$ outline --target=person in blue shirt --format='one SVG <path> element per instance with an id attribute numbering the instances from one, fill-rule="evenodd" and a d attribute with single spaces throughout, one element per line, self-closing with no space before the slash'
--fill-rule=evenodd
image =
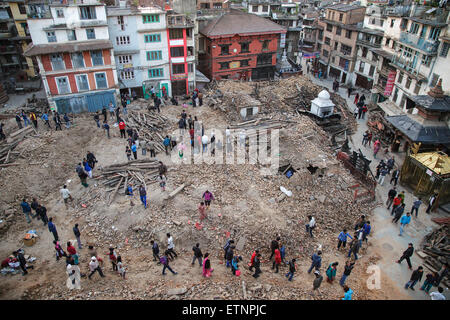
<path id="1" fill-rule="evenodd" d="M 85 172 L 88 174 L 89 178 L 93 179 L 92 178 L 92 169 L 89 164 L 86 160 L 87 159 L 83 159 L 83 163 Z"/>
<path id="2" fill-rule="evenodd" d="M 50 125 L 48 116 L 46 112 L 44 112 L 41 117 L 41 118 L 50 129 L 51 129 L 51 126 Z"/>
<path id="3" fill-rule="evenodd" d="M 136 161 L 137 157 L 137 147 L 134 141 L 133 141 L 131 146 L 131 150 L 133 153 L 134 158 Z"/>
<path id="4" fill-rule="evenodd" d="M 311 256 L 312 262 L 310 268 L 308 269 L 308 273 L 312 273 L 311 272 L 314 267 L 317 271 L 321 267 L 321 263 L 322 259 L 321 256 L 322 252 L 320 251 L 318 251 L 317 254 L 315 253 Z"/>
<path id="5" fill-rule="evenodd" d="M 166 155 L 169 155 L 168 149 L 170 145 L 170 141 L 171 143 L 169 136 L 166 136 L 163 142 L 163 144 L 165 148 Z"/>
<path id="6" fill-rule="evenodd" d="M 414 214 L 414 210 L 416 213 L 416 219 L 418 215 L 418 210 L 420 206 L 422 203 L 420 196 L 418 199 L 413 202 L 413 205 L 411 210 L 411 214 L 412 216 Z"/>
<path id="7" fill-rule="evenodd" d="M 20 205 L 21 205 L 23 212 L 25 215 L 28 223 L 31 223 L 30 215 L 31 213 L 31 208 L 29 204 L 27 203 L 25 198 L 24 198 Z"/>
<path id="8" fill-rule="evenodd" d="M 280 249 L 279 249 L 282 261 L 282 263 L 286 263 L 284 259 L 285 259 L 286 249 L 284 244 L 282 243 L 280 243 Z"/>
<path id="9" fill-rule="evenodd" d="M 110 127 L 106 121 L 104 121 L 103 128 L 106 130 L 108 138 L 110 138 L 110 134 L 109 131 Z"/>
<path id="10" fill-rule="evenodd" d="M 23 111 L 25 110 L 22 110 L 22 114 L 21 114 L 24 121 L 24 125 L 26 128 L 28 124 L 31 124 L 31 122 L 28 118 L 25 112 Z"/>
<path id="11" fill-rule="evenodd" d="M 133 192 L 132 183 L 129 183 L 127 189 L 127 195 L 129 196 L 130 200 L 130 206 L 134 206 L 134 204 L 132 200 L 133 198 Z"/>
<path id="12" fill-rule="evenodd" d="M 404 228 L 405 227 L 410 223 L 411 219 L 411 214 L 408 212 L 407 214 L 401 217 L 400 222 L 400 231 L 399 236 L 402 236 Z"/>
<path id="13" fill-rule="evenodd" d="M 67 114 L 68 113 L 64 113 L 64 115 L 63 120 L 64 118 L 66 128 L 69 129 L 70 127 L 70 119 Z"/>
<path id="14" fill-rule="evenodd" d="M 367 221 L 364 225 L 362 229 L 363 235 L 362 233 L 362 238 L 363 242 L 365 240 L 367 244 L 368 239 L 367 241 L 367 236 L 369 235 L 371 230 L 370 221 Z"/>
<path id="15" fill-rule="evenodd" d="M 344 300 L 352 300 L 352 296 L 353 292 L 348 286 L 344 286 L 344 291 L 345 293 L 343 298 L 341 299 Z"/>
<path id="16" fill-rule="evenodd" d="M 51 217 L 49 218 L 48 227 L 49 231 L 52 233 L 55 239 L 55 241 L 58 241 L 59 239 L 56 227 L 52 221 L 53 218 Z"/>
<path id="17" fill-rule="evenodd" d="M 347 238 L 354 239 L 347 233 L 347 229 L 344 229 L 338 236 L 338 242 L 337 249 L 339 249 L 341 245 L 342 245 L 344 249 L 346 247 L 347 239 Z"/>

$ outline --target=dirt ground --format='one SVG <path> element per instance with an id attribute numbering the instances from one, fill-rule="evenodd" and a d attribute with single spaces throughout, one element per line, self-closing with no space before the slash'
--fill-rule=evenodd
<path id="1" fill-rule="evenodd" d="M 39 136 L 26 139 L 15 149 L 19 152 L 26 150 L 25 157 L 15 161 L 22 165 L 0 169 L 1 184 L 0 199 L 1 210 L 9 214 L 9 228 L 2 228 L 0 254 L 2 260 L 24 244 L 22 239 L 28 229 L 35 229 L 40 237 L 33 247 L 24 247 L 25 253 L 37 258 L 27 277 L 20 274 L 3 276 L 0 286 L 0 299 L 292 299 L 338 299 L 344 295 L 338 283 L 347 255 L 335 249 L 337 234 L 345 227 L 351 227 L 362 212 L 368 215 L 373 207 L 369 204 L 353 203 L 351 185 L 357 182 L 336 160 L 323 131 L 308 118 L 295 117 L 298 123 L 281 130 L 281 153 L 292 161 L 297 160 L 301 169 L 290 180 L 281 175 L 266 177 L 260 175 L 256 165 L 197 165 L 171 166 L 169 157 L 158 153 L 157 158 L 169 166 L 166 194 L 184 183 L 187 188 L 170 200 L 164 200 L 164 196 L 157 183 L 147 184 L 148 208 L 144 209 L 137 197 L 132 208 L 123 193 L 119 193 L 112 204 L 108 207 L 103 186 L 95 179 L 103 166 L 126 162 L 125 140 L 121 139 L 118 128 L 111 125 L 111 139 L 107 138 L 103 130 L 97 128 L 91 114 L 76 116 L 74 126 L 68 130 L 50 131 L 39 122 Z M 46 206 L 48 216 L 53 217 L 64 249 L 67 241 L 75 239 L 71 229 L 75 223 L 79 223 L 84 247 L 80 252 L 80 269 L 86 274 L 89 260 L 86 243 L 93 244 L 105 261 L 104 271 L 107 277 L 102 279 L 96 273 L 91 281 L 83 277 L 80 291 L 68 291 L 66 285 L 65 260 L 56 261 L 52 235 L 41 221 L 26 222 L 19 205 L 22 197 L 35 197 Z M 381 277 L 381 290 L 368 290 L 366 284 L 368 278 L 367 267 L 380 259 L 381 252 L 367 254 L 371 247 L 362 249 L 362 255 L 347 282 L 354 292 L 353 299 L 408 299 L 406 295 L 394 288 Z M 323 247 L 322 275 L 331 262 L 339 261 L 337 280 L 332 284 L 323 281 L 320 295 L 310 296 L 314 275 L 306 273 L 310 263 L 310 257 L 319 244 Z M 297 258 L 298 271 L 291 283 L 286 280 L 287 266 L 282 266 L 279 275 L 271 270 L 269 243 L 276 235 L 280 235 L 287 247 L 286 254 L 288 259 Z M 152 261 L 150 239 L 156 239 L 162 250 L 166 247 L 166 232 L 174 235 L 175 249 L 180 257 L 170 264 L 179 275 L 161 275 L 162 267 Z M 243 274 L 237 278 L 222 264 L 223 248 L 227 231 L 243 248 L 237 252 L 244 258 L 240 265 Z M 193 109 L 190 105 L 186 111 L 202 120 L 206 128 L 225 128 L 227 124 L 224 113 L 205 106 Z M 98 165 L 94 170 L 94 179 L 88 179 L 89 188 L 82 187 L 75 172 L 75 165 L 82 160 L 88 150 L 94 153 L 98 160 Z M 196 242 L 200 243 L 203 253 L 210 252 L 214 272 L 211 278 L 203 279 L 199 265 L 191 266 L 192 247 Z M 193 227 L 198 220 L 197 205 L 207 188 L 216 198 L 201 231 Z M 111 245 L 116 247 L 128 270 L 126 281 L 113 272 L 107 258 L 107 248 Z M 262 275 L 255 281 L 246 265 L 254 248 L 260 248 L 263 256 Z M 304 164 L 325 158 L 328 173 L 321 178 L 310 174 Z M 169 131 L 176 130 L 176 122 L 182 107 L 168 106 L 162 108 L 162 113 L 170 119 Z M 304 226 L 308 214 L 314 214 L 318 223 L 313 240 L 306 234 Z M 65 182 L 75 200 L 66 210 L 58 191 Z M 292 191 L 294 195 L 279 202 L 275 201 L 280 194 L 280 185 Z M 187 288 L 184 295 L 169 295 L 168 290 L 173 288 Z M 316 132 L 314 137 L 300 138 L 309 131 Z M 246 288 L 245 296 L 241 285 L 244 280 Z M 13 118 L 9 125 L 14 128 Z M 138 159 L 142 157 L 138 149 Z"/>

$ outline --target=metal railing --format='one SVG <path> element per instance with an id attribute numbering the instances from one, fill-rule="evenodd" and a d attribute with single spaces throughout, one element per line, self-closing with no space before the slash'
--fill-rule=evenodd
<path id="1" fill-rule="evenodd" d="M 401 32 L 400 35 L 400 42 L 414 47 L 415 48 L 425 52 L 429 54 L 433 54 L 436 53 L 439 45 L 439 41 L 435 40 L 427 40 L 418 36 L 417 35 L 406 32 Z"/>

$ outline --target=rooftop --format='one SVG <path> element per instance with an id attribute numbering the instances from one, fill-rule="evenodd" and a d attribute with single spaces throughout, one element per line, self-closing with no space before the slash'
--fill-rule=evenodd
<path id="1" fill-rule="evenodd" d="M 83 41 L 71 43 L 59 43 L 45 44 L 35 45 L 31 44 L 24 52 L 24 56 L 33 56 L 37 55 L 54 53 L 69 52 L 75 52 L 91 50 L 108 49 L 113 48 L 112 44 L 110 40 L 104 39 L 106 40 L 97 40 Z"/>
<path id="2" fill-rule="evenodd" d="M 415 155 L 411 154 L 411 157 L 439 175 L 445 175 L 450 173 L 450 157 L 442 152 L 425 152 L 423 153 L 419 153 Z"/>
<path id="3" fill-rule="evenodd" d="M 423 19 L 415 17 L 407 17 L 407 19 L 408 19 L 415 22 L 432 26 L 437 27 L 443 27 L 447 25 L 446 23 L 438 22 L 435 20 L 431 20 Z"/>
<path id="4" fill-rule="evenodd" d="M 227 37 L 236 35 L 265 34 L 282 33 L 286 33 L 287 29 L 280 25 L 262 17 L 253 14 L 249 14 L 235 10 L 231 10 L 230 12 L 214 19 L 199 31 L 202 34 L 208 37 Z"/>
<path id="5" fill-rule="evenodd" d="M 444 94 L 442 87 L 442 79 L 439 79 L 437 85 L 429 91 L 427 95 L 420 95 L 412 97 L 411 98 L 416 104 L 428 110 L 433 111 L 450 112 L 450 96 Z"/>
<path id="6" fill-rule="evenodd" d="M 346 12 L 354 10 L 363 8 L 364 9 L 367 7 L 354 5 L 344 4 L 335 4 L 337 5 L 328 6 L 327 9 L 338 10 L 336 11 Z"/>

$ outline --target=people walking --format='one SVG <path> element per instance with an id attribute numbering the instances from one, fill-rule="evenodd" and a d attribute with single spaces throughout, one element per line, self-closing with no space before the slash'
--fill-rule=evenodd
<path id="1" fill-rule="evenodd" d="M 169 149 L 171 142 L 171 141 L 168 135 L 167 134 L 163 141 L 163 144 L 165 148 L 166 155 L 169 155 Z"/>
<path id="2" fill-rule="evenodd" d="M 90 165 L 89 164 L 86 159 L 83 159 L 83 163 L 84 169 L 88 176 L 92 179 L 93 175 L 92 173 L 92 169 Z"/>
<path id="3" fill-rule="evenodd" d="M 374 147 L 373 151 L 374 149 L 373 155 L 376 160 L 376 156 L 379 151 L 381 147 L 381 143 L 377 138 L 376 141 L 374 143 Z"/>
<path id="4" fill-rule="evenodd" d="M 23 127 L 21 121 L 22 121 L 19 115 L 20 114 L 16 114 L 15 119 L 19 129 L 22 129 Z"/>
<path id="5" fill-rule="evenodd" d="M 320 289 L 319 289 L 323 280 L 323 276 L 321 275 L 319 270 L 317 270 L 314 272 L 315 278 L 313 282 L 313 289 L 311 293 L 311 295 L 315 295 L 316 290 L 319 294 L 321 294 Z"/>
<path id="6" fill-rule="evenodd" d="M 37 214 L 43 222 L 43 223 L 45 227 L 48 223 L 47 211 L 45 207 L 40 204 L 39 204 L 36 211 Z"/>
<path id="7" fill-rule="evenodd" d="M 202 276 L 209 278 L 214 270 L 211 266 L 211 263 L 209 257 L 209 253 L 205 253 L 204 258 L 202 265 Z"/>
<path id="8" fill-rule="evenodd" d="M 163 193 L 165 190 L 166 182 L 167 180 L 165 176 L 160 174 L 158 177 L 158 181 L 162 191 Z"/>
<path id="9" fill-rule="evenodd" d="M 262 273 L 260 268 L 261 260 L 261 254 L 258 252 L 254 258 L 251 268 L 254 267 L 255 269 L 255 271 L 253 275 L 252 275 L 255 279 L 258 278 L 261 273 Z"/>
<path id="10" fill-rule="evenodd" d="M 394 196 L 391 213 L 391 216 L 394 215 L 394 214 L 399 206 L 401 205 L 401 199 L 398 194 L 395 198 Z"/>
<path id="11" fill-rule="evenodd" d="M 309 221 L 306 225 L 306 232 L 310 234 L 311 237 L 313 237 L 312 231 L 316 226 L 316 222 L 314 217 L 310 215 L 308 217 L 308 221 Z"/>
<path id="12" fill-rule="evenodd" d="M 55 241 L 58 241 L 59 239 L 56 227 L 54 223 L 53 222 L 53 217 L 51 217 L 47 220 L 49 220 L 48 224 L 48 228 L 51 233 L 53 234 Z"/>
<path id="13" fill-rule="evenodd" d="M 259 251 L 257 248 L 252 254 L 250 261 L 249 268 L 249 269 L 251 272 L 254 267 L 254 260 L 257 255 L 259 252 Z"/>
<path id="14" fill-rule="evenodd" d="M 288 263 L 289 271 L 285 276 L 287 279 L 288 277 L 288 281 L 292 281 L 294 275 L 297 269 L 296 264 L 295 265 L 296 259 L 294 258 Z"/>
<path id="15" fill-rule="evenodd" d="M 126 196 L 127 194 L 130 200 L 130 206 L 134 206 L 133 200 L 132 202 L 134 196 L 133 192 L 133 188 L 132 183 L 129 183 L 127 188 L 126 191 Z"/>
<path id="16" fill-rule="evenodd" d="M 112 268 L 113 271 L 117 271 L 117 256 L 118 256 L 113 247 L 110 247 L 108 257 L 109 255 L 109 261 L 111 262 Z"/>
<path id="17" fill-rule="evenodd" d="M 69 200 L 73 201 L 73 199 L 66 185 L 65 184 L 61 190 L 60 188 L 60 193 L 63 199 L 66 209 L 68 208 L 68 200 L 71 199 Z"/>
<path id="18" fill-rule="evenodd" d="M 89 265 L 90 273 L 88 276 L 89 280 L 91 280 L 92 275 L 96 272 L 100 273 L 99 274 L 102 278 L 106 276 L 104 275 L 97 259 L 95 256 L 92 256 Z"/>
<path id="19" fill-rule="evenodd" d="M 358 258 L 357 254 L 360 248 L 360 242 L 358 238 L 358 233 L 355 233 L 354 238 L 351 242 L 350 244 L 350 248 L 347 256 L 349 259 L 352 253 L 353 253 L 355 260 L 359 259 Z"/>
<path id="20" fill-rule="evenodd" d="M 168 250 L 166 250 L 164 254 L 160 259 L 161 264 L 163 264 L 162 276 L 163 275 L 165 275 L 165 270 L 167 269 L 173 273 L 174 275 L 178 274 L 169 266 L 169 259 L 168 255 L 170 254 Z"/>
<path id="21" fill-rule="evenodd" d="M 194 253 L 192 263 L 190 264 L 194 265 L 196 259 L 197 260 L 198 260 L 200 267 L 202 267 L 202 259 L 203 255 L 199 246 L 201 245 L 198 243 L 196 243 L 196 244 L 192 249 Z"/>
<path id="22" fill-rule="evenodd" d="M 31 223 L 30 215 L 31 213 L 31 208 L 29 204 L 28 203 L 25 198 L 24 198 L 21 203 L 20 206 L 21 204 L 22 209 L 28 223 Z"/>
<path id="23" fill-rule="evenodd" d="M 173 257 L 177 257 L 177 255 L 175 251 L 174 252 L 174 248 L 173 237 L 169 234 L 171 233 L 167 233 L 168 243 L 167 252 L 171 259 L 173 260 Z"/>
<path id="24" fill-rule="evenodd" d="M 414 291 L 415 290 L 414 287 L 417 283 L 421 281 L 423 274 L 423 267 L 419 265 L 418 269 L 414 270 L 412 274 L 411 275 L 410 279 L 405 285 L 405 289 L 407 289 L 409 288 Z"/>
<path id="25" fill-rule="evenodd" d="M 392 156 L 389 160 L 388 158 L 386 165 L 388 170 L 388 174 L 390 174 L 390 173 L 393 168 L 395 164 L 395 158 Z"/>
<path id="26" fill-rule="evenodd" d="M 125 130 L 126 126 L 125 122 L 121 119 L 120 118 L 119 124 L 118 124 L 120 132 L 121 138 L 127 139 L 126 138 L 126 132 Z"/>
<path id="27" fill-rule="evenodd" d="M 198 205 L 199 217 L 200 221 L 203 221 L 206 217 L 206 207 L 204 203 L 205 202 L 200 202 L 199 207 Z"/>
<path id="28" fill-rule="evenodd" d="M 117 270 L 120 276 L 125 280 L 126 278 L 126 271 L 127 269 L 123 266 L 122 257 L 119 255 L 117 258 Z"/>
<path id="29" fill-rule="evenodd" d="M 404 203 L 394 209 L 396 210 L 394 212 L 394 217 L 392 221 L 392 222 L 397 223 L 398 221 L 402 216 L 404 212 L 405 204 Z"/>
<path id="30" fill-rule="evenodd" d="M 382 169 L 381 167 L 380 173 L 380 177 L 378 182 L 380 186 L 382 186 L 384 182 L 385 178 L 388 173 L 388 169 L 383 167 Z"/>
<path id="31" fill-rule="evenodd" d="M 95 121 L 98 128 L 101 128 L 100 123 L 100 118 L 97 110 L 96 113 L 95 112 L 93 119 L 94 117 L 94 121 Z"/>
<path id="32" fill-rule="evenodd" d="M 429 204 L 426 210 L 426 213 L 429 214 L 430 214 L 430 213 L 433 208 L 435 202 L 437 198 L 438 194 L 436 194 L 432 195 L 429 199 Z"/>
<path id="33" fill-rule="evenodd" d="M 212 200 L 216 200 L 215 199 L 212 193 L 207 190 L 203 193 L 202 198 L 203 200 L 204 198 L 206 208 L 209 209 L 210 209 L 210 205 Z"/>
<path id="34" fill-rule="evenodd" d="M 418 212 L 419 208 L 422 203 L 421 199 L 420 197 L 416 199 L 413 203 L 413 205 L 411 209 L 411 215 L 413 215 L 415 210 L 416 215 L 415 215 L 417 219 L 418 215 Z"/>
<path id="35" fill-rule="evenodd" d="M 276 269 L 275 273 L 278 273 L 279 271 L 279 266 L 280 266 L 282 261 L 281 258 L 281 254 L 279 250 L 280 249 L 275 249 L 274 256 L 275 257 L 274 260 L 272 267 L 272 269 Z"/>
<path id="36" fill-rule="evenodd" d="M 80 231 L 78 226 L 80 225 L 76 224 L 75 225 L 73 228 L 73 232 L 76 238 L 79 250 L 80 249 L 82 249 L 82 245 L 80 237 L 81 235 Z"/>
<path id="37" fill-rule="evenodd" d="M 34 112 L 30 112 L 30 120 L 31 120 L 33 124 L 36 129 L 38 128 L 38 124 L 36 114 Z"/>
<path id="38" fill-rule="evenodd" d="M 127 147 L 126 145 L 126 149 L 125 151 L 127 158 L 128 162 L 129 161 L 133 160 L 131 158 L 131 150 L 128 145 Z"/>
<path id="39" fill-rule="evenodd" d="M 322 253 L 321 251 L 317 251 L 319 252 L 313 254 L 311 257 L 312 262 L 310 267 L 307 272 L 310 273 L 311 273 L 312 269 L 315 268 L 317 272 L 319 270 L 321 266 L 322 259 L 321 255 Z"/>
<path id="40" fill-rule="evenodd" d="M 110 127 L 106 121 L 106 119 L 103 124 L 103 127 L 107 134 L 108 140 L 110 137 Z"/>
<path id="41" fill-rule="evenodd" d="M 343 296 L 342 300 L 352 300 L 352 298 L 353 290 L 348 287 L 349 286 L 344 285 L 344 298 Z"/>
<path id="42" fill-rule="evenodd" d="M 227 253 L 231 246 L 232 245 L 234 244 L 234 240 L 230 239 L 229 238 L 226 242 L 226 243 L 223 248 L 224 252 L 224 260 L 227 261 Z M 228 268 L 228 265 L 227 266 Z"/>
<path id="43" fill-rule="evenodd" d="M 346 280 L 351 273 L 354 267 L 355 263 L 348 260 L 347 262 L 346 260 L 346 264 L 344 267 L 344 271 L 339 282 L 342 287 L 344 286 Z"/>
<path id="44" fill-rule="evenodd" d="M 235 246 L 231 244 L 227 250 L 226 255 L 226 268 L 231 267 L 233 256 L 234 258 L 234 252 Z"/>
<path id="45" fill-rule="evenodd" d="M 403 253 L 399 260 L 397 260 L 397 263 L 401 264 L 401 262 L 405 259 L 406 259 L 409 269 L 412 269 L 412 266 L 410 258 L 412 257 L 414 250 L 413 244 L 409 242 L 408 247 Z"/>
<path id="46" fill-rule="evenodd" d="M 400 174 L 400 170 L 399 169 L 395 169 L 397 170 L 394 170 L 391 176 L 390 184 L 392 184 L 392 182 L 394 182 L 394 186 L 396 186 L 398 182 L 398 179 Z"/>
<path id="47" fill-rule="evenodd" d="M 432 287 L 435 283 L 436 279 L 437 279 L 438 275 L 436 272 L 431 272 L 433 273 L 428 273 L 426 276 L 426 278 L 420 290 L 426 291 L 424 292 L 428 294 L 429 294 L 429 292 Z"/>
<path id="48" fill-rule="evenodd" d="M 339 263 L 338 262 L 334 262 L 329 265 L 326 271 L 327 278 L 327 282 L 330 283 L 332 283 L 336 276 L 337 271 L 337 267 Z"/>
<path id="49" fill-rule="evenodd" d="M 395 197 L 397 194 L 396 187 L 394 186 L 393 188 L 389 190 L 388 195 L 387 202 L 386 200 L 387 209 L 389 210 L 393 202 Z"/>
<path id="50" fill-rule="evenodd" d="M 446 298 L 443 294 L 444 290 L 443 287 L 438 287 L 438 291 L 436 292 L 432 292 L 429 294 L 432 301 L 433 300 L 446 300 Z"/>
<path id="51" fill-rule="evenodd" d="M 145 187 L 142 185 L 140 185 L 139 188 L 140 199 L 143 204 L 145 209 L 147 209 L 147 199 L 146 201 L 147 197 L 146 198 L 147 194 Z"/>
<path id="52" fill-rule="evenodd" d="M 158 264 L 160 264 L 159 260 L 160 256 L 159 258 L 159 252 L 160 252 L 158 244 L 153 240 L 151 240 L 152 249 L 153 257 L 154 258 L 153 261 L 158 261 L 157 265 Z"/>
<path id="53" fill-rule="evenodd" d="M 148 149 L 150 153 L 150 157 L 156 157 L 155 147 L 155 143 L 153 139 L 154 138 L 150 138 L 150 139 L 147 143 L 147 149 Z"/>
<path id="54" fill-rule="evenodd" d="M 353 239 L 347 231 L 347 229 L 342 230 L 338 236 L 338 242 L 337 249 L 340 249 L 341 245 L 342 245 L 344 249 L 346 247 L 347 239 L 348 238 Z"/>
<path id="55" fill-rule="evenodd" d="M 279 242 L 281 238 L 278 236 L 277 235 L 276 240 L 272 240 L 270 247 L 271 249 L 271 255 L 269 259 L 270 260 L 271 260 L 275 253 L 275 250 L 278 249 L 279 249 Z"/>
<path id="56" fill-rule="evenodd" d="M 137 147 L 135 142 L 133 142 L 131 146 L 131 150 L 133 154 L 135 160 L 137 160 Z"/>
<path id="57" fill-rule="evenodd" d="M 409 212 L 405 214 L 407 215 L 403 215 L 400 220 L 400 231 L 399 236 L 402 236 L 404 229 L 410 223 L 411 219 L 411 214 Z"/>
<path id="58" fill-rule="evenodd" d="M 68 115 L 66 114 L 68 113 L 64 113 L 63 119 L 65 123 L 66 129 L 69 129 L 71 124 L 70 123 L 70 119 Z"/>

